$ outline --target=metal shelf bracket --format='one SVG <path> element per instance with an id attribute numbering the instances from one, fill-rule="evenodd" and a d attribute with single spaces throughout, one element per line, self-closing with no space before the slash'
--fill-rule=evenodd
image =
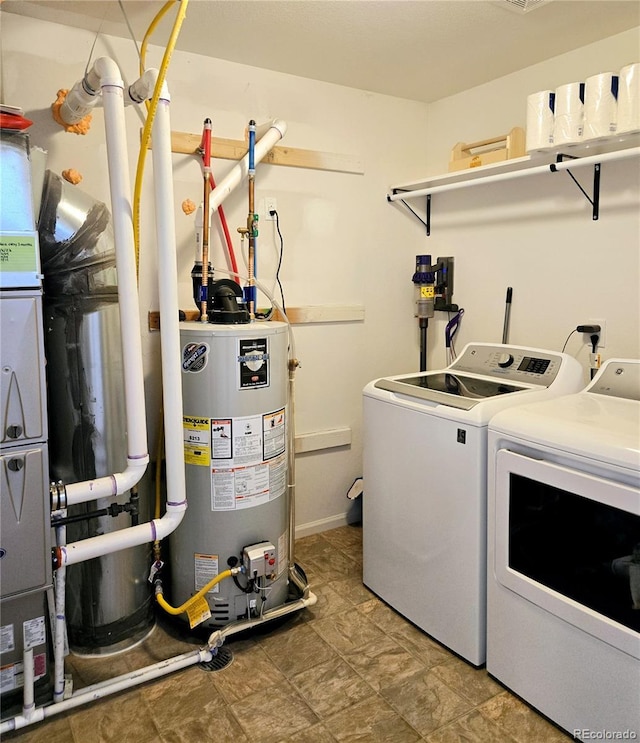
<path id="1" fill-rule="evenodd" d="M 599 208 L 601 163 L 594 163 L 593 188 L 593 197 L 590 196 L 576 178 L 569 168 L 566 168 L 566 171 L 576 185 L 591 205 L 592 207 L 592 219 L 596 222 L 599 218 Z M 572 156 L 559 153 L 556 159 L 557 163 L 563 162 L 565 158 L 568 159 L 579 159 Z M 552 172 L 559 172 L 553 162 L 549 167 Z"/>
<path id="2" fill-rule="evenodd" d="M 427 195 L 426 200 L 426 218 L 424 219 L 403 199 L 399 199 L 404 206 L 426 227 L 426 235 L 430 237 L 430 225 L 431 203 L 431 195 Z M 403 192 L 403 189 L 393 189 L 392 194 L 395 195 Z M 392 203 L 391 197 L 387 196 L 387 202 Z"/>

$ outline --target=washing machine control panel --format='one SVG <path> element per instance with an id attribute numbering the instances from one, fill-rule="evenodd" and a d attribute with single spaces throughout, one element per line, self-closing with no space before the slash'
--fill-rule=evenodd
<path id="1" fill-rule="evenodd" d="M 522 347 L 497 344 L 480 344 L 470 343 L 464 348 L 462 353 L 450 368 L 454 370 L 503 378 L 511 381 L 532 384 L 538 384 L 545 387 L 549 386 L 557 376 L 563 360 L 562 354 Z"/>

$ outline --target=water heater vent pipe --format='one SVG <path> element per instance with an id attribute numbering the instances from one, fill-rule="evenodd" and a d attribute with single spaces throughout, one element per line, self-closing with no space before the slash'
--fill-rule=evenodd
<path id="1" fill-rule="evenodd" d="M 132 214 L 124 113 L 124 88 L 117 66 L 112 60 L 100 58 L 81 83 L 74 86 L 70 105 L 60 110 L 61 116 L 68 124 L 86 115 L 86 106 L 96 103 L 95 79 L 105 77 L 101 84 L 102 103 L 105 113 L 105 125 L 119 289 L 127 419 L 128 465 L 124 472 L 82 483 L 69 484 L 65 488 L 66 506 L 124 492 L 138 482 L 148 463 L 144 386 Z M 157 243 L 159 247 L 159 293 L 163 318 L 162 337 L 165 425 L 167 436 L 167 485 L 169 494 L 166 513 L 161 519 L 61 546 L 57 549 L 58 566 L 74 564 L 99 556 L 164 538 L 178 526 L 186 508 L 183 462 L 181 384 L 176 261 L 168 93 L 163 85 L 154 126 L 154 135 L 157 146 L 153 148 L 155 177 Z M 146 83 L 133 89 L 144 90 Z"/>
<path id="2" fill-rule="evenodd" d="M 138 482 L 144 473 L 149 460 L 148 456 L 141 340 L 139 326 L 140 315 L 137 288 L 132 216 L 124 108 L 124 84 L 118 67 L 113 60 L 101 56 L 81 81 L 75 84 L 60 109 L 60 117 L 68 124 L 76 123 L 101 99 L 104 111 L 110 192 L 118 277 L 124 376 L 124 389 L 127 424 L 127 469 L 123 472 L 84 482 L 68 484 L 65 488 L 66 503 L 53 503 L 54 509 L 125 493 Z"/>

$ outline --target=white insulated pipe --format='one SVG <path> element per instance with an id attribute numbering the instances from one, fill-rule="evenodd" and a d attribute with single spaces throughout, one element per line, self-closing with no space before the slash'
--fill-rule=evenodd
<path id="1" fill-rule="evenodd" d="M 503 181 L 512 180 L 538 174 L 574 169 L 586 166 L 600 164 L 604 162 L 622 160 L 640 156 L 640 147 L 629 148 L 629 149 L 578 158 L 570 160 L 485 176 L 413 190 L 407 191 L 399 191 L 394 194 L 387 194 L 387 200 L 392 202 L 411 199 L 443 192 Z"/>
<path id="2" fill-rule="evenodd" d="M 179 670 L 183 669 L 200 662 L 210 661 L 213 653 L 207 648 L 201 648 L 151 665 L 141 669 L 129 672 L 118 677 L 83 688 L 67 699 L 56 704 L 36 708 L 30 718 L 23 714 L 3 721 L 0 725 L 0 734 L 20 729 L 96 700 L 100 699 Z"/>
<path id="3" fill-rule="evenodd" d="M 156 215 L 160 256 L 159 292 L 165 328 L 162 332 L 164 388 L 168 410 L 167 438 L 168 444 L 167 458 L 171 479 L 168 483 L 169 500 L 166 513 L 161 519 L 72 543 L 58 548 L 59 566 L 70 565 L 127 548 L 162 539 L 172 532 L 182 520 L 186 506 L 183 461 L 181 382 L 179 364 L 179 348 L 177 283 L 168 94 L 163 90 L 163 99 L 156 115 L 154 158 L 156 185 Z M 134 243 L 125 131 L 123 87 L 115 85 L 111 83 L 102 87 L 114 227 L 125 376 L 125 399 L 127 411 L 128 466 L 125 472 L 83 483 L 66 485 L 67 505 L 117 494 L 129 489 L 142 476 L 148 462 L 146 446 L 146 420 Z"/>
<path id="4" fill-rule="evenodd" d="M 33 648 L 23 650 L 23 709 L 22 716 L 28 721 L 32 721 L 35 711 L 34 682 L 35 684 Z"/>
<path id="5" fill-rule="evenodd" d="M 159 296 L 159 305 L 161 321 L 161 353 L 167 495 L 166 512 L 175 512 L 181 519 L 186 509 L 186 492 L 184 458 L 181 350 L 179 326 L 179 308 L 177 259 L 171 151 L 171 133 L 169 113 L 170 98 L 164 84 L 153 123 L 153 175 L 156 210 L 156 240 L 158 248 Z"/>
<path id="6" fill-rule="evenodd" d="M 118 68 L 114 61 L 103 57 L 97 60 L 85 77 L 93 91 L 100 80 L 104 113 L 112 215 L 115 245 L 124 374 L 124 390 L 127 432 L 127 467 L 124 471 L 93 480 L 65 485 L 66 502 L 63 507 L 125 493 L 137 483 L 145 472 L 148 463 L 147 438 L 142 355 L 132 210 L 124 109 L 124 85 Z M 85 109 L 82 100 L 96 101 L 96 93 L 89 94 L 81 81 L 72 89 L 76 94 L 70 105 L 65 108 L 69 95 L 61 107 L 60 116 L 68 123 L 74 123 Z"/>
<path id="7" fill-rule="evenodd" d="M 219 630 L 214 631 L 208 638 L 207 643 L 209 648 L 221 647 L 227 637 L 242 632 L 269 621 L 286 616 L 290 614 L 308 607 L 313 606 L 317 603 L 317 595 L 308 590 L 306 595 L 301 598 L 279 606 L 266 612 L 259 617 L 243 620 L 239 620 L 231 623 Z"/>
<path id="8" fill-rule="evenodd" d="M 249 167 L 249 154 L 248 152 L 240 162 L 225 176 L 211 193 L 209 207 L 211 211 L 215 211 L 226 198 L 242 181 L 248 175 Z M 254 151 L 254 163 L 260 162 L 280 139 L 287 133 L 287 123 L 281 120 L 274 120 L 270 125 L 265 134 L 256 143 Z"/>

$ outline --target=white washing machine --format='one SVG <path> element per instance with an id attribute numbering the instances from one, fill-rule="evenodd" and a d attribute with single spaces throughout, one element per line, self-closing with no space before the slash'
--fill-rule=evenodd
<path id="1" fill-rule="evenodd" d="M 487 423 L 499 410 L 580 390 L 584 386 L 583 369 L 575 359 L 564 354 L 523 347 L 470 342 L 456 360 L 445 369 L 374 380 L 363 391 L 364 422 L 363 581 L 372 591 L 421 629 L 477 667 L 485 662 L 486 628 L 486 493 Z"/>
<path id="2" fill-rule="evenodd" d="M 583 392 L 499 413 L 489 424 L 488 527 L 488 626 L 487 671 L 579 740 L 640 738 L 640 361 L 611 359 Z"/>

